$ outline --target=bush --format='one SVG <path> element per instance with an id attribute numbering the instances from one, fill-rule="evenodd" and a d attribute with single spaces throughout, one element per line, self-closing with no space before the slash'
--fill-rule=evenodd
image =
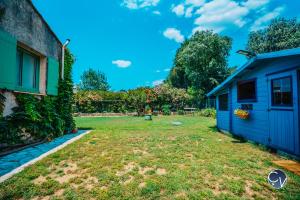
<path id="1" fill-rule="evenodd" d="M 172 106 L 168 105 L 163 105 L 162 107 L 162 111 L 163 115 L 171 115 L 171 112 L 170 107 Z"/>
<path id="2" fill-rule="evenodd" d="M 202 109 L 199 113 L 198 112 L 199 116 L 208 117 L 216 118 L 216 110 L 211 108 L 206 108 L 208 109 Z"/>
<path id="3" fill-rule="evenodd" d="M 180 115 L 184 115 L 185 114 L 184 110 L 178 110 L 177 114 Z"/>

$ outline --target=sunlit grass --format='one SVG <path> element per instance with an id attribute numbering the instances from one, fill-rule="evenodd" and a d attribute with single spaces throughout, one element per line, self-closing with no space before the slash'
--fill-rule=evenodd
<path id="1" fill-rule="evenodd" d="M 300 198 L 300 177 L 288 172 L 288 183 L 284 189 L 278 191 L 271 188 L 266 179 L 270 170 L 277 167 L 270 162 L 279 158 L 249 143 L 234 143 L 235 139 L 223 134 L 216 132 L 214 120 L 209 118 L 178 116 L 155 117 L 153 121 L 146 121 L 142 118 L 127 117 L 115 118 L 76 118 L 78 127 L 93 129 L 92 133 L 32 166 L 0 185 L 0 199 L 15 199 L 19 198 L 30 199 L 34 198 L 71 199 L 201 199 L 248 199 L 252 198 L 259 199 L 282 199 L 286 198 L 295 199 Z M 172 121 L 181 121 L 183 126 L 173 126 Z"/>

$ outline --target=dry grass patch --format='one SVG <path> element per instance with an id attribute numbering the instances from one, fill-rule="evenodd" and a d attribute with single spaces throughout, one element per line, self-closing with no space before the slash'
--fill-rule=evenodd
<path id="1" fill-rule="evenodd" d="M 142 118 L 128 117 L 116 118 L 77 118 L 77 126 L 82 127 L 92 127 L 93 131 L 76 142 L 55 153 L 32 166 L 0 185 L 0 199 L 70 199 L 300 199 L 300 177 L 287 171 L 288 182 L 283 190 L 274 190 L 266 181 L 269 171 L 277 167 L 271 161 L 283 159 L 254 145 L 247 143 L 235 143 L 233 138 L 223 134 L 218 133 L 214 127 L 215 123 L 213 119 L 188 116 L 170 116 L 168 117 L 154 117 L 154 121 L 146 121 Z M 171 125 L 171 121 L 181 121 L 183 125 L 175 127 Z"/>

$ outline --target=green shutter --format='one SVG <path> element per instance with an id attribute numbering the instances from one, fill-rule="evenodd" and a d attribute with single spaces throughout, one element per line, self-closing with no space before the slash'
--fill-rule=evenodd
<path id="1" fill-rule="evenodd" d="M 1 30 L 0 31 L 0 88 L 3 89 L 7 89 L 14 90 L 17 84 L 17 40 L 9 34 Z"/>
<path id="2" fill-rule="evenodd" d="M 58 90 L 59 72 L 59 62 L 56 60 L 52 58 L 48 58 L 47 81 L 47 94 L 52 95 L 56 95 L 58 94 Z"/>

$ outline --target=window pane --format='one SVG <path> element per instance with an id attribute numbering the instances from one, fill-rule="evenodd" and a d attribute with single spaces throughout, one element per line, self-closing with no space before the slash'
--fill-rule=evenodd
<path id="1" fill-rule="evenodd" d="M 224 111 L 228 111 L 228 94 L 222 94 L 224 95 L 220 95 L 219 98 L 219 110 Z"/>
<path id="2" fill-rule="evenodd" d="M 34 88 L 34 84 L 35 64 L 35 59 L 31 56 L 25 53 L 23 55 L 23 82 L 22 86 L 25 88 Z"/>
<path id="3" fill-rule="evenodd" d="M 256 98 L 256 84 L 255 86 L 256 82 L 253 80 L 251 81 L 250 81 L 238 83 L 238 100 L 255 100 Z"/>
<path id="4" fill-rule="evenodd" d="M 291 77 L 285 77 L 287 78 L 275 79 L 277 80 L 272 80 L 272 104 L 276 106 L 287 106 L 292 105 L 292 92 Z"/>
<path id="5" fill-rule="evenodd" d="M 22 53 L 19 51 L 17 51 L 17 63 L 18 71 L 17 76 L 18 86 L 22 86 Z"/>

